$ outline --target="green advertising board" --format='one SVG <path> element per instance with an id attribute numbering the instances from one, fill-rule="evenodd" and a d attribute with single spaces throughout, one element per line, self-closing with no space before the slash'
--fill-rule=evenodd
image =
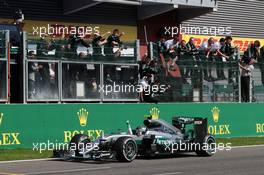
<path id="1" fill-rule="evenodd" d="M 81 133 L 87 134 L 93 139 L 98 137 L 103 134 L 109 134 L 118 131 L 126 131 L 126 121 L 129 120 L 133 128 L 142 124 L 144 119 L 147 115 L 151 115 L 156 118 L 161 118 L 170 122 L 173 116 L 201 117 L 208 118 L 208 131 L 213 134 L 218 138 L 243 137 L 258 136 L 264 136 L 264 104 L 212 103 L 176 103 L 174 104 L 159 104 L 155 105 L 151 104 L 38 104 L 16 105 L 0 105 L 0 149 L 25 148 L 32 148 L 34 144 L 51 142 L 56 143 L 69 142 L 71 138 L 74 134 Z"/>

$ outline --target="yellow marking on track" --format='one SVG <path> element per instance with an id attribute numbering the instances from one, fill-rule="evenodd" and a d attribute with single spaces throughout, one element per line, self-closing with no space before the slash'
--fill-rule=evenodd
<path id="1" fill-rule="evenodd" d="M 23 174 L 15 173 L 1 172 L 0 171 L 0 175 L 25 175 Z"/>

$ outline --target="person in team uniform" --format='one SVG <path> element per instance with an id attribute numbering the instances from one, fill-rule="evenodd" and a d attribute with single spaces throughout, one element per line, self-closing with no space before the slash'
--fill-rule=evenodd
<path id="1" fill-rule="evenodd" d="M 185 54 L 186 62 L 186 70 L 185 77 L 189 77 L 191 74 L 192 70 L 194 67 L 194 61 L 196 61 L 195 57 L 196 51 L 197 53 L 197 48 L 194 43 L 194 39 L 195 38 L 191 37 L 190 38 L 187 44 L 186 43 L 187 53 Z"/>
<path id="2" fill-rule="evenodd" d="M 107 43 L 107 39 L 104 38 L 104 36 L 111 33 L 109 30 L 108 32 L 102 35 L 100 35 L 96 33 L 95 33 L 92 41 L 93 53 L 93 57 L 96 58 L 97 58 L 102 55 L 102 46 L 103 46 Z"/>
<path id="3" fill-rule="evenodd" d="M 88 48 L 89 46 L 89 44 L 85 41 L 84 40 L 78 33 L 74 34 L 73 34 L 69 36 L 68 43 L 68 47 L 67 47 L 68 49 L 71 53 L 73 57 L 76 57 L 77 55 L 77 49 L 79 45 L 81 45 Z"/>
<path id="4" fill-rule="evenodd" d="M 182 78 L 182 82 L 185 84 L 187 83 L 186 76 L 185 78 L 186 73 L 185 73 L 187 69 L 186 66 L 186 62 L 185 62 L 187 54 L 188 54 L 188 49 L 186 45 L 186 41 L 184 40 L 182 40 L 179 45 L 178 49 L 179 57 L 177 61 L 177 63 L 179 67 Z"/>
<path id="5" fill-rule="evenodd" d="M 118 29 L 114 29 L 112 34 L 107 38 L 107 42 L 104 49 L 106 55 L 111 56 L 117 57 L 121 55 L 122 48 L 122 44 L 123 44 L 120 39 L 124 34 L 124 32 L 120 33 Z M 114 50 L 114 48 L 117 48 L 117 50 Z"/>

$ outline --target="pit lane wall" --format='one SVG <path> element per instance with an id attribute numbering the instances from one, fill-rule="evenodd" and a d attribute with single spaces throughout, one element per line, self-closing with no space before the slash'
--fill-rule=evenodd
<path id="1" fill-rule="evenodd" d="M 107 134 L 113 133 L 119 130 L 126 131 L 126 121 L 129 120 L 133 128 L 142 124 L 144 118 L 150 114 L 156 118 L 161 118 L 171 122 L 171 116 L 178 116 L 201 117 L 207 117 L 209 122 L 208 131 L 213 134 L 218 138 L 242 137 L 255 136 L 264 136 L 264 104 L 249 104 L 227 103 L 218 104 L 218 103 L 179 103 L 175 104 L 160 104 L 156 105 L 150 104 L 39 104 L 17 105 L 0 105 L 0 149 L 27 148 L 32 148 L 34 143 L 57 143 L 68 142 L 74 134 L 81 133 L 87 134 L 93 139 L 98 137 L 104 133 Z"/>

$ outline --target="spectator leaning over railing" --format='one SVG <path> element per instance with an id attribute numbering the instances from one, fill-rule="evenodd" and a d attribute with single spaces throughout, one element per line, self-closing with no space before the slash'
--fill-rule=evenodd
<path id="1" fill-rule="evenodd" d="M 244 53 L 245 56 L 249 58 L 255 59 L 255 60 L 259 57 L 260 53 L 260 43 L 257 39 L 256 41 L 253 42 L 255 43 L 251 43 L 248 47 L 246 51 Z"/>
<path id="2" fill-rule="evenodd" d="M 214 59 L 214 57 L 216 54 L 217 49 L 216 48 L 214 43 L 214 39 L 215 38 L 211 37 L 205 42 L 203 42 L 200 48 L 201 51 L 204 52 L 205 56 L 203 60 L 201 61 L 204 61 L 204 65 L 205 67 L 203 71 L 204 71 L 204 79 L 208 81 L 212 81 L 216 80 L 216 78 L 212 76 L 212 66 Z"/>
<path id="3" fill-rule="evenodd" d="M 186 67 L 186 71 L 184 76 L 187 77 L 191 76 L 192 72 L 193 67 L 194 69 L 194 65 L 193 63 L 198 60 L 196 60 L 196 56 L 195 56 L 197 52 L 197 48 L 194 43 L 194 39 L 195 38 L 191 37 L 186 45 L 187 51 L 185 55 L 185 59 L 184 62 Z"/>
<path id="4" fill-rule="evenodd" d="M 178 57 L 178 52 L 177 54 L 179 44 L 180 44 L 179 38 L 178 36 L 174 36 L 174 38 L 170 39 L 165 42 L 166 50 L 167 53 L 170 59 L 172 59 L 172 65 L 169 65 L 172 67 L 167 67 L 167 69 L 169 69 L 174 66 L 175 63 L 176 65 L 176 61 Z"/>
<path id="5" fill-rule="evenodd" d="M 222 37 L 219 41 L 219 45 L 217 51 L 216 63 L 217 79 L 222 80 L 227 79 L 224 74 L 224 63 L 226 63 L 226 61 L 229 57 L 226 55 L 225 54 L 225 39 L 223 38 Z"/>
<path id="6" fill-rule="evenodd" d="M 236 76 L 235 73 L 236 72 L 235 67 L 237 67 L 237 61 L 239 61 L 234 59 L 234 55 L 236 48 L 237 47 L 232 46 L 232 37 L 230 36 L 226 36 L 225 39 L 225 44 L 223 49 L 226 56 L 228 67 L 227 65 L 228 69 L 228 83 L 234 83 L 234 77 Z"/>
<path id="7" fill-rule="evenodd" d="M 185 64 L 186 59 L 185 59 L 188 52 L 188 49 L 186 45 L 186 41 L 184 40 L 182 40 L 179 45 L 178 49 L 179 57 L 177 63 L 179 67 L 182 78 L 182 81 L 185 85 L 187 83 L 186 76 L 185 78 L 185 73 L 187 68 L 186 67 L 186 62 Z"/>
<path id="8" fill-rule="evenodd" d="M 168 87 L 170 87 L 166 93 L 167 94 L 167 98 L 166 101 L 179 101 L 180 93 L 181 95 L 182 81 L 181 74 L 178 66 L 176 63 L 179 57 L 179 49 L 180 42 L 178 36 L 174 36 L 174 38 L 167 40 L 165 43 L 168 59 L 166 63 L 166 82 Z"/>

